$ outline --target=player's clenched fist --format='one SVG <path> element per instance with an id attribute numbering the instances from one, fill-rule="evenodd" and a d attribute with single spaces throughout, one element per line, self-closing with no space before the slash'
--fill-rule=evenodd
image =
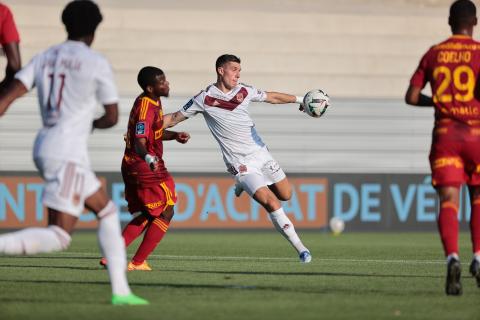
<path id="1" fill-rule="evenodd" d="M 188 132 L 178 132 L 175 139 L 176 139 L 177 142 L 184 144 L 190 139 L 190 136 Z"/>

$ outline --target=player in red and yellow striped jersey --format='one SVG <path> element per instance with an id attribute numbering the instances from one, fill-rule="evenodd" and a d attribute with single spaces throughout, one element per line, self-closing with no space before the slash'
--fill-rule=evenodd
<path id="1" fill-rule="evenodd" d="M 162 70 L 149 66 L 141 69 L 138 75 L 138 82 L 143 91 L 141 95 L 137 97 L 130 114 L 127 133 L 125 138 L 126 144 L 122 165 L 122 174 L 125 185 L 125 195 L 130 213 L 135 214 L 140 213 L 124 228 L 123 235 L 126 247 L 141 234 L 145 232 L 144 238 L 128 267 L 129 270 L 152 270 L 146 261 L 148 256 L 155 248 L 168 230 L 170 222 L 174 214 L 174 206 L 176 202 L 175 184 L 163 161 L 163 140 L 175 140 L 181 143 L 186 143 L 190 137 L 189 133 L 168 131 L 163 129 L 163 112 L 160 97 L 168 97 L 169 91 L 169 84 Z M 105 264 L 104 258 L 101 263 Z"/>
<path id="2" fill-rule="evenodd" d="M 473 29 L 477 23 L 476 8 L 471 0 L 457 0 L 450 7 L 449 25 L 452 31 L 452 36 L 439 44 L 432 46 L 424 56 L 412 77 L 405 98 L 408 104 L 419 106 L 435 106 L 435 122 L 429 159 L 432 172 L 432 184 L 436 189 L 440 199 L 440 210 L 438 218 L 438 226 L 447 261 L 447 270 L 446 293 L 450 295 L 460 295 L 462 291 L 460 279 L 461 271 L 458 246 L 458 214 L 460 186 L 466 183 L 469 189 L 471 204 L 471 212 L 470 229 L 474 256 L 470 268 L 471 274 L 476 278 L 477 284 L 480 288 L 480 99 L 479 84 L 480 62 L 480 43 L 472 39 Z M 431 85 L 432 97 L 420 93 L 428 81 Z"/>

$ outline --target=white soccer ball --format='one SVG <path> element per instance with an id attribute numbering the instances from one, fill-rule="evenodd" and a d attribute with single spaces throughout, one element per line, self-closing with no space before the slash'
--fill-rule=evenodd
<path id="1" fill-rule="evenodd" d="M 329 222 L 329 225 L 331 230 L 333 234 L 337 235 L 343 232 L 345 228 L 345 222 L 341 219 L 337 217 L 332 217 Z"/>
<path id="2" fill-rule="evenodd" d="M 316 89 L 308 92 L 304 97 L 303 102 L 303 106 L 306 113 L 310 116 L 318 118 L 322 116 L 330 105 L 330 99 L 328 95 L 324 91 L 320 89 Z"/>

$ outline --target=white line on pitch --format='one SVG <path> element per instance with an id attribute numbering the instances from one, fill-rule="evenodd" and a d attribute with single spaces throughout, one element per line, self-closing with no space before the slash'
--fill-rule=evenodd
<path id="1" fill-rule="evenodd" d="M 149 257 L 172 259 L 195 260 L 252 260 L 275 261 L 288 261 L 297 260 L 297 258 L 277 257 L 262 257 L 240 256 L 207 256 L 185 255 L 161 255 L 153 254 Z M 445 264 L 444 260 L 399 260 L 365 259 L 348 259 L 344 258 L 340 259 L 334 258 L 319 258 L 315 257 L 313 261 L 328 262 L 349 262 L 372 263 L 388 263 L 411 264 Z M 74 256 L 76 255 L 94 257 L 99 257 L 99 255 L 82 252 L 60 252 L 56 255 Z"/>

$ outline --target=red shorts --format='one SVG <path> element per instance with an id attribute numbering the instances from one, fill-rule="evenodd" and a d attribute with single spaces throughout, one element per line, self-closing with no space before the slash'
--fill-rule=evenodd
<path id="1" fill-rule="evenodd" d="M 125 198 L 128 204 L 128 209 L 130 213 L 141 212 L 146 212 L 152 216 L 157 217 L 169 206 L 175 205 L 177 198 L 174 182 L 172 178 L 168 178 L 168 179 L 160 183 L 147 186 L 140 186 L 137 184 L 129 183 L 125 183 Z"/>
<path id="2" fill-rule="evenodd" d="M 429 157 L 432 174 L 432 184 L 434 187 L 443 186 L 450 186 L 459 187 L 463 184 L 474 186 L 480 186 L 480 142 L 476 140 L 463 140 L 460 138 L 457 140 L 450 140 L 442 139 L 442 141 L 433 141 Z"/>

